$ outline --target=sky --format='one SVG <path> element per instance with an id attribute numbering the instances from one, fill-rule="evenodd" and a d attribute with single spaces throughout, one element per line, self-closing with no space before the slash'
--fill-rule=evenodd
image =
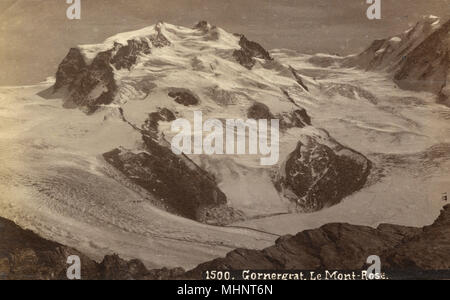
<path id="1" fill-rule="evenodd" d="M 450 0 L 382 0 L 382 20 L 368 20 L 366 16 L 367 7 L 366 0 L 81 0 L 81 20 L 70 20 L 65 16 L 68 5 L 65 0 L 0 0 L 0 85 L 23 85 L 36 83 L 44 80 L 55 73 L 59 64 L 71 47 L 81 44 L 98 43 L 116 33 L 138 29 L 161 21 L 184 26 L 192 26 L 200 20 L 205 20 L 230 32 L 244 34 L 250 39 L 258 42 L 268 49 L 279 48 L 287 48 L 306 53 L 329 53 L 345 55 L 362 51 L 375 39 L 383 38 L 402 32 L 420 19 L 422 15 L 433 14 L 446 19 L 450 19 Z"/>

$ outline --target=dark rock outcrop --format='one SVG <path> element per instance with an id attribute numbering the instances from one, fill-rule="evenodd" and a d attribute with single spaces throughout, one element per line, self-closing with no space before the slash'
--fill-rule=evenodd
<path id="1" fill-rule="evenodd" d="M 287 112 L 276 115 L 272 114 L 268 106 L 264 104 L 259 102 L 255 102 L 247 111 L 247 118 L 252 119 L 259 120 L 264 119 L 269 121 L 273 119 L 279 119 L 280 129 L 286 129 L 295 127 L 302 128 L 308 125 L 311 125 L 311 119 L 307 113 L 305 109 L 302 108 L 293 110 L 292 112 Z"/>
<path id="2" fill-rule="evenodd" d="M 197 96 L 195 95 L 190 91 L 186 89 L 176 88 L 178 89 L 173 88 L 168 94 L 168 96 L 174 99 L 174 101 L 185 106 L 189 106 L 196 105 L 200 102 Z"/>
<path id="3" fill-rule="evenodd" d="M 429 16 L 420 21 L 413 27 L 403 33 L 388 39 L 378 40 L 374 41 L 368 49 L 358 55 L 345 58 L 341 62 L 343 66 L 350 67 L 356 66 L 368 70 L 383 70 L 392 74 L 394 80 L 401 88 L 411 90 L 432 92 L 438 95 L 439 101 L 450 106 L 449 98 L 450 94 L 448 83 L 450 75 L 450 19 L 445 23 L 440 23 L 443 21 L 436 17 Z"/>
<path id="4" fill-rule="evenodd" d="M 136 64 L 137 60 L 137 56 L 141 53 L 146 54 L 150 54 L 151 52 L 149 44 L 146 41 L 128 40 L 126 46 L 122 46 L 122 45 L 116 42 L 114 46 L 116 54 L 111 58 L 111 62 L 115 67 L 115 68 L 119 70 L 125 68 L 130 70 L 132 66 Z"/>
<path id="5" fill-rule="evenodd" d="M 98 105 L 111 103 L 117 88 L 114 78 L 113 69 L 110 62 L 112 58 L 112 51 L 108 51 L 100 52 L 94 59 L 90 65 L 86 64 L 82 55 L 79 49 L 72 48 L 67 56 L 59 66 L 56 76 L 56 81 L 54 87 L 54 93 L 62 88 L 66 88 L 69 94 L 64 105 L 82 107 L 86 108 L 88 113 L 94 112 L 97 109 Z"/>
<path id="6" fill-rule="evenodd" d="M 239 44 L 244 52 L 248 53 L 251 57 L 253 57 L 268 60 L 273 60 L 268 51 L 264 49 L 261 45 L 256 42 L 252 41 L 249 41 L 246 37 L 242 35 Z"/>
<path id="7" fill-rule="evenodd" d="M 157 34 L 153 36 L 150 36 L 149 38 L 153 46 L 157 48 L 161 48 L 172 45 L 171 44 L 171 43 L 167 38 L 162 32 L 161 30 L 162 22 L 158 22 L 155 27 Z"/>
<path id="8" fill-rule="evenodd" d="M 250 70 L 251 70 L 256 63 L 256 61 L 247 53 L 244 50 L 240 49 L 239 50 L 235 50 L 233 53 L 233 57 L 235 58 L 237 62 L 246 68 Z"/>
<path id="9" fill-rule="evenodd" d="M 52 91 L 55 93 L 64 88 L 68 91 L 65 105 L 69 107 L 75 106 L 85 109 L 87 113 L 94 113 L 100 105 L 112 103 L 118 88 L 114 76 L 114 70 L 126 69 L 130 70 L 137 62 L 140 55 L 147 55 L 151 54 L 151 47 L 155 47 L 159 48 L 171 45 L 170 41 L 165 37 L 161 31 L 161 23 L 155 26 L 156 34 L 147 37 L 151 45 L 144 39 L 133 39 L 127 41 L 127 46 L 116 42 L 110 49 L 98 53 L 89 65 L 87 64 L 80 48 L 72 48 L 59 66 L 56 75 L 56 81 Z"/>
<path id="10" fill-rule="evenodd" d="M 117 255 L 110 255 L 105 257 L 98 267 L 99 271 L 99 278 L 102 280 L 167 280 L 181 275 L 184 273 L 184 269 L 180 268 L 169 269 L 165 268 L 148 270 L 142 262 L 136 259 L 128 261 L 123 260 Z"/>
<path id="11" fill-rule="evenodd" d="M 423 19 L 416 23 L 413 27 L 406 31 L 393 37 L 373 41 L 371 45 L 363 52 L 355 56 L 351 56 L 346 58 L 342 61 L 344 65 L 351 67 L 356 66 L 368 70 L 386 70 L 390 72 L 396 72 L 405 62 L 405 58 L 420 45 L 434 32 L 435 28 L 432 24 L 438 19 L 428 17 L 424 17 Z"/>
<path id="12" fill-rule="evenodd" d="M 106 161 L 136 185 L 143 188 L 153 195 L 152 204 L 171 213 L 204 223 L 215 225 L 224 225 L 239 221 L 245 220 L 246 216 L 240 211 L 228 206 L 226 195 L 220 190 L 214 177 L 195 163 L 184 154 L 177 155 L 172 151 L 171 146 L 165 139 L 163 134 L 159 132 L 158 128 L 161 121 L 169 122 L 175 120 L 176 116 L 172 111 L 166 108 L 159 108 L 157 112 L 150 113 L 148 118 L 140 129 L 134 125 L 128 122 L 120 108 L 122 119 L 141 133 L 144 144 L 145 151 L 131 151 L 123 148 L 115 149 L 102 155 Z"/>
<path id="13" fill-rule="evenodd" d="M 147 270 L 140 260 L 125 261 L 121 259 L 116 255 L 106 256 L 101 263 L 95 262 L 75 249 L 42 238 L 30 231 L 22 229 L 12 222 L 0 217 L 0 280 L 63 280 L 67 279 L 67 270 L 70 265 L 66 262 L 69 256 L 77 255 L 80 259 L 81 263 L 81 279 L 87 280 L 112 279 L 167 279 L 182 275 L 185 271 L 181 268 L 169 269 Z"/>
<path id="14" fill-rule="evenodd" d="M 32 232 L 24 230 L 6 219 L 0 218 L 0 279 L 66 279 L 67 257 L 71 255 L 79 255 L 82 265 L 82 279 L 109 279 L 113 280 L 132 279 L 202 279 L 204 271 L 209 270 L 359 270 L 367 269 L 366 262 L 369 255 L 380 255 L 382 272 L 392 272 L 412 278 L 423 278 L 423 271 L 450 270 L 450 205 L 446 205 L 438 218 L 432 225 L 421 228 L 417 228 L 385 224 L 380 225 L 376 228 L 338 223 L 328 224 L 316 229 L 303 231 L 293 236 L 289 235 L 279 238 L 273 246 L 260 250 L 237 249 L 228 253 L 225 257 L 206 262 L 187 272 L 180 268 L 149 270 L 138 260 L 124 261 L 116 255 L 106 256 L 99 265 L 74 249 L 41 238 Z"/>
<path id="15" fill-rule="evenodd" d="M 296 204 L 298 210 L 307 212 L 316 211 L 329 206 L 337 204 L 345 197 L 362 188 L 365 184 L 371 168 L 371 162 L 363 155 L 341 145 L 334 141 L 334 148 L 309 137 L 303 142 L 299 142 L 295 151 L 290 154 L 284 166 L 284 173 L 278 181 L 277 185 L 282 193 Z"/>
<path id="16" fill-rule="evenodd" d="M 255 42 L 249 40 L 244 36 L 240 35 L 240 39 L 239 44 L 242 48 L 233 52 L 233 57 L 243 66 L 248 69 L 252 69 L 256 62 L 255 58 L 263 59 L 268 61 L 272 61 L 274 59 L 270 55 L 268 51 L 264 49 L 261 45 Z"/>
<path id="17" fill-rule="evenodd" d="M 415 236 L 421 229 L 394 226 L 386 230 L 367 227 L 336 223 L 325 225 L 318 229 L 307 230 L 292 236 L 285 236 L 277 240 L 275 245 L 260 251 L 256 250 L 238 249 L 228 253 L 226 257 L 217 259 L 200 265 L 193 270 L 187 272 L 186 277 L 195 278 L 201 278 L 202 271 L 209 270 L 304 270 L 360 270 L 364 267 L 367 257 L 374 254 L 380 255 L 387 249 L 394 248 L 401 244 L 406 235 Z"/>
<path id="18" fill-rule="evenodd" d="M 309 91 L 309 89 L 305 84 L 303 80 L 303 79 L 292 66 L 289 66 L 289 68 L 292 74 L 297 82 L 304 90 Z"/>
<path id="19" fill-rule="evenodd" d="M 206 223 L 214 222 L 206 211 L 226 206 L 227 202 L 225 194 L 218 187 L 213 177 L 205 171 L 197 166 L 185 156 L 179 156 L 173 153 L 170 148 L 162 146 L 149 137 L 144 136 L 147 152 L 136 153 L 122 149 L 116 149 L 103 155 L 106 161 L 120 171 L 135 183 L 148 191 L 157 198 L 156 200 L 169 212 L 191 219 Z"/>
<path id="20" fill-rule="evenodd" d="M 53 88 L 56 91 L 65 86 L 70 85 L 87 66 L 81 53 L 78 48 L 71 48 L 66 56 L 60 64 L 56 74 L 56 81 Z"/>
<path id="21" fill-rule="evenodd" d="M 219 39 L 220 33 L 217 27 L 214 25 L 209 24 L 208 22 L 203 20 L 204 21 L 200 21 L 192 28 L 198 30 L 199 30 L 203 36 L 204 40 L 207 41 L 215 40 L 216 41 Z"/>
<path id="22" fill-rule="evenodd" d="M 192 28 L 197 29 L 204 31 L 207 31 L 209 29 L 209 25 L 207 21 L 203 20 L 201 21 L 200 21 Z"/>
<path id="23" fill-rule="evenodd" d="M 275 118 L 273 114 L 271 113 L 269 108 L 268 106 L 264 104 L 259 102 L 255 102 L 248 110 L 247 112 L 247 116 L 249 119 L 253 119 L 257 120 L 262 119 L 270 120 Z"/>
<path id="24" fill-rule="evenodd" d="M 72 255 L 78 255 L 85 271 L 84 272 L 90 274 L 88 278 L 98 278 L 99 274 L 96 264 L 88 258 L 77 251 L 63 246 L 57 243 L 40 238 L 39 236 L 30 231 L 24 230 L 8 220 L 0 218 L 0 279 L 55 279 L 66 278 L 67 264 L 67 258 Z"/>
<path id="25" fill-rule="evenodd" d="M 449 82 L 447 82 L 450 75 L 450 20 L 449 20 L 412 51 L 405 56 L 404 62 L 396 73 L 394 79 L 399 86 L 403 88 L 413 90 L 428 91 L 440 95 L 440 101 L 450 105 L 447 101 L 450 96 L 449 88 L 445 89 Z"/>
<path id="26" fill-rule="evenodd" d="M 160 121 L 166 122 L 170 122 L 175 120 L 176 118 L 175 114 L 170 110 L 166 108 L 159 108 L 157 112 L 150 113 L 148 118 L 145 122 L 142 129 L 147 132 L 149 133 L 155 138 L 157 137 L 159 124 Z"/>
<path id="27" fill-rule="evenodd" d="M 261 250 L 238 249 L 228 253 L 225 258 L 220 258 L 202 264 L 185 274 L 180 278 L 201 279 L 203 271 L 210 270 L 315 270 L 319 271 L 328 270 L 362 270 L 367 268 L 366 261 L 369 255 L 378 255 L 381 259 L 381 272 L 394 271 L 397 276 L 405 276 L 416 278 L 423 276 L 421 272 L 425 271 L 450 270 L 450 205 L 446 205 L 436 222 L 430 226 L 419 228 L 408 227 L 396 225 L 382 224 L 375 229 L 370 227 L 337 223 L 325 225 L 317 229 L 303 231 L 293 236 L 285 236 L 277 240 L 274 246 Z"/>
<path id="28" fill-rule="evenodd" d="M 311 119 L 306 110 L 302 108 L 300 108 L 288 113 L 284 113 L 279 116 L 280 122 L 280 128 L 283 129 L 294 128 L 294 127 L 298 128 L 302 128 L 306 126 L 310 126 L 311 124 Z"/>
<path id="29" fill-rule="evenodd" d="M 450 205 L 446 205 L 438 218 L 433 224 L 422 229 L 417 229 L 419 234 L 413 236 L 394 248 L 390 249 L 383 254 L 384 261 L 388 268 L 393 269 L 427 270 L 450 270 Z"/>

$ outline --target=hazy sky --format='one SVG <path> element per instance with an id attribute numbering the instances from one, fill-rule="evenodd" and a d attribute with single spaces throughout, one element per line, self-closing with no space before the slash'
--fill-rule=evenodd
<path id="1" fill-rule="evenodd" d="M 365 14 L 367 7 L 366 0 L 81 0 L 82 6 L 81 20 L 68 20 L 66 16 L 67 0 L 0 0 L 0 85 L 14 85 L 36 83 L 54 74 L 59 63 L 71 47 L 80 44 L 101 42 L 106 38 L 116 33 L 141 28 L 155 23 L 160 20 L 179 25 L 191 26 L 199 20 L 206 20 L 230 32 L 245 33 L 249 38 L 259 42 L 266 48 L 289 48 L 308 53 L 325 52 L 345 54 L 357 52 L 368 46 L 373 39 L 382 38 L 401 32 L 418 20 L 421 15 L 432 14 L 450 19 L 450 0 L 382 0 L 382 21 L 369 21 Z"/>

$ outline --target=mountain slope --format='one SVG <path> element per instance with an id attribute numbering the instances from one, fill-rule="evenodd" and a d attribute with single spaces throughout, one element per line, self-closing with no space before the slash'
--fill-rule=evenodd
<path id="1" fill-rule="evenodd" d="M 430 91 L 439 95 L 439 101 L 450 106 L 450 19 L 433 33 L 424 41 L 406 56 L 405 61 L 394 77 L 395 81 L 400 87 L 409 89 Z"/>
<path id="2" fill-rule="evenodd" d="M 113 149 L 105 155 L 106 160 L 121 171 L 133 182 L 153 194 L 160 206 L 176 214 L 206 223 L 224 224 L 255 216 L 293 211 L 315 211 L 337 203 L 363 186 L 370 171 L 371 164 L 362 154 L 347 148 L 337 142 L 326 132 L 313 126 L 307 112 L 298 102 L 302 95 L 307 96 L 314 87 L 291 67 L 280 64 L 260 45 L 241 35 L 228 33 L 203 21 L 191 29 L 162 23 L 132 32 L 118 34 L 97 45 L 86 45 L 71 49 L 58 68 L 55 84 L 50 94 L 64 94 L 66 107 L 79 107 L 88 114 L 109 112 L 130 125 L 143 136 L 141 145 L 134 149 Z M 171 137 L 170 122 L 177 118 L 192 120 L 194 111 L 202 111 L 204 118 L 217 118 L 225 127 L 225 119 L 279 119 L 281 132 L 279 162 L 274 167 L 260 167 L 256 155 L 191 155 L 177 156 L 168 149 Z M 173 166 L 168 175 L 160 171 L 163 165 Z M 345 181 L 354 183 L 343 188 L 339 180 L 344 175 Z M 302 144 L 302 151 L 297 151 L 298 142 Z M 241 192 L 236 194 L 237 183 Z M 315 196 L 320 189 L 321 197 Z M 289 160 L 289 155 L 298 157 Z M 195 172 L 187 172 L 194 167 Z"/>
<path id="3" fill-rule="evenodd" d="M 440 102 L 449 105 L 448 80 L 450 73 L 450 40 L 449 36 L 450 30 L 450 19 L 446 22 L 435 16 L 427 16 L 413 27 L 398 35 L 386 39 L 374 41 L 370 47 L 358 55 L 343 59 L 342 65 L 349 67 L 356 66 L 368 70 L 383 70 L 392 74 L 395 81 L 401 88 L 419 91 L 426 91 L 438 94 Z"/>

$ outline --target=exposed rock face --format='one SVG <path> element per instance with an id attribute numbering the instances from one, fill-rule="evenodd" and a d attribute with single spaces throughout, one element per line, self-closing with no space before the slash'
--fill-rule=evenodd
<path id="1" fill-rule="evenodd" d="M 104 256 L 105 257 L 98 267 L 99 271 L 99 279 L 104 280 L 167 280 L 179 276 L 185 272 L 182 268 L 166 269 L 168 268 L 148 270 L 140 260 L 136 260 L 126 261 L 122 259 L 117 255 Z"/>
<path id="2" fill-rule="evenodd" d="M 246 68 L 250 70 L 252 69 L 256 62 L 249 54 L 244 51 L 245 50 L 239 49 L 241 50 L 236 50 L 233 52 L 233 56 L 238 62 L 240 64 Z"/>
<path id="3" fill-rule="evenodd" d="M 134 183 L 143 188 L 154 196 L 153 204 L 172 213 L 201 222 L 216 225 L 224 225 L 245 219 L 245 215 L 241 212 L 228 206 L 226 196 L 218 187 L 214 177 L 196 164 L 185 155 L 177 155 L 173 153 L 170 146 L 158 130 L 160 121 L 169 122 L 175 120 L 176 116 L 172 111 L 166 108 L 159 108 L 157 112 L 150 113 L 149 117 L 140 130 L 145 146 L 145 152 L 127 150 L 122 148 L 113 150 L 102 155 L 106 161 L 122 173 Z M 123 121 L 128 122 L 125 118 L 122 113 Z"/>
<path id="4" fill-rule="evenodd" d="M 280 120 L 280 127 L 283 129 L 294 128 L 292 127 L 302 128 L 306 126 L 310 126 L 311 124 L 311 119 L 309 115 L 307 113 L 305 109 L 301 108 L 302 109 L 297 109 L 289 113 L 284 113 L 279 116 Z"/>
<path id="5" fill-rule="evenodd" d="M 406 89 L 422 91 L 428 91 L 437 94 L 441 102 L 450 105 L 449 100 L 450 93 L 448 88 L 450 63 L 450 20 L 443 24 L 438 17 L 428 16 L 411 28 L 403 33 L 388 39 L 378 40 L 374 41 L 370 47 L 359 55 L 346 58 L 342 62 L 344 66 L 357 66 L 369 70 L 385 70 L 392 74 L 396 83 L 402 88 Z"/>
<path id="6" fill-rule="evenodd" d="M 302 128 L 308 125 L 311 125 L 311 119 L 308 115 L 305 109 L 302 108 L 294 110 L 291 112 L 287 112 L 274 116 L 270 111 L 269 107 L 264 104 L 259 102 L 255 102 L 247 111 L 247 118 L 252 119 L 258 120 L 265 119 L 269 121 L 273 119 L 280 119 L 280 128 L 283 129 L 294 128 L 292 127 Z"/>
<path id="7" fill-rule="evenodd" d="M 213 40 L 215 41 L 219 40 L 220 33 L 217 27 L 208 23 L 208 22 L 203 20 L 203 21 L 198 22 L 193 28 L 194 29 L 199 30 L 203 36 L 204 41 L 209 41 Z"/>
<path id="8" fill-rule="evenodd" d="M 42 238 L 30 231 L 24 230 L 19 227 L 12 222 L 0 217 L 0 280 L 4 279 L 15 280 L 62 280 L 67 279 L 67 257 L 74 255 L 79 256 L 81 261 L 81 278 L 86 280 L 109 279 L 166 279 L 183 274 L 184 270 L 180 268 L 170 270 L 164 269 L 148 271 L 142 263 L 138 260 L 133 260 L 128 262 L 121 259 L 116 255 L 106 256 L 100 264 L 90 259 L 78 251 L 74 249 Z"/>
<path id="9" fill-rule="evenodd" d="M 433 25 L 436 21 L 440 22 L 438 18 L 430 17 L 425 17 L 411 28 L 404 32 L 395 36 L 386 39 L 376 40 L 363 52 L 355 56 L 347 57 L 344 61 L 344 65 L 349 66 L 357 66 L 369 70 L 381 70 L 396 71 L 404 63 L 405 57 L 426 40 L 438 27 Z"/>
<path id="10" fill-rule="evenodd" d="M 72 83 L 87 66 L 81 53 L 78 48 L 71 48 L 66 56 L 60 64 L 56 74 L 56 81 L 54 87 L 55 91 L 63 87 Z"/>
<path id="11" fill-rule="evenodd" d="M 59 66 L 56 75 L 56 80 L 53 90 L 56 92 L 63 88 L 67 89 L 68 93 L 65 105 L 85 108 L 87 113 L 92 113 L 96 111 L 99 105 L 112 103 L 118 89 L 114 76 L 114 69 L 118 70 L 125 69 L 130 70 L 137 62 L 139 55 L 151 55 L 151 47 L 161 48 L 171 44 L 161 31 L 161 23 L 154 26 L 156 34 L 145 39 L 132 39 L 128 40 L 126 46 L 120 43 L 114 42 L 110 49 L 97 53 L 95 57 L 90 64 L 86 63 L 86 59 L 79 48 L 72 48 Z"/>
<path id="12" fill-rule="evenodd" d="M 238 249 L 229 253 L 223 258 L 219 258 L 201 265 L 183 275 L 182 278 L 201 279 L 203 271 L 210 270 L 359 270 L 366 269 L 365 263 L 369 255 L 377 255 L 381 257 L 381 265 L 382 271 L 394 271 L 407 274 L 417 274 L 422 270 L 448 270 L 450 266 L 450 205 L 446 205 L 439 218 L 433 225 L 422 228 L 416 228 L 387 224 L 381 225 L 376 229 L 370 227 L 336 223 L 325 225 L 317 229 L 303 231 L 294 236 L 285 236 L 277 240 L 275 245 L 260 251 L 256 250 Z"/>
<path id="13" fill-rule="evenodd" d="M 68 89 L 69 95 L 65 105 L 73 105 L 86 108 L 88 113 L 96 111 L 98 105 L 111 103 L 117 88 L 114 78 L 113 69 L 110 63 L 112 56 L 112 51 L 107 51 L 99 53 L 95 58 L 90 65 L 86 65 L 83 57 L 78 49 L 72 48 L 67 56 L 59 66 L 56 76 L 56 81 L 54 87 L 55 92 L 64 87 Z"/>
<path id="14" fill-rule="evenodd" d="M 172 213 L 188 218 L 202 222 L 209 223 L 215 221 L 211 218 L 216 214 L 207 213 L 208 210 L 223 207 L 227 204 L 226 197 L 218 187 L 214 179 L 205 171 L 200 168 L 183 156 L 178 156 L 173 153 L 171 149 L 160 145 L 151 138 L 144 137 L 146 145 L 147 152 L 136 153 L 122 149 L 116 149 L 110 152 L 104 154 L 105 159 L 116 168 L 138 185 L 149 191 L 166 210 Z"/>
<path id="15" fill-rule="evenodd" d="M 431 34 L 428 38 L 406 56 L 405 61 L 395 75 L 394 79 L 400 87 L 407 89 L 429 91 L 440 95 L 442 103 L 450 104 L 448 101 L 450 95 L 448 86 L 450 74 L 450 21 L 440 27 L 440 29 Z"/>
<path id="16" fill-rule="evenodd" d="M 121 44 L 115 43 L 116 55 L 111 58 L 111 62 L 115 67 L 115 68 L 119 70 L 125 68 L 129 70 L 135 63 L 136 65 L 137 57 L 140 53 L 146 54 L 150 54 L 151 52 L 149 44 L 145 41 L 128 40 L 126 46 L 122 46 Z"/>
<path id="17" fill-rule="evenodd" d="M 248 53 L 251 57 L 254 57 L 267 60 L 273 60 L 268 51 L 264 49 L 261 45 L 253 41 L 249 41 L 246 37 L 242 35 L 239 44 L 244 52 Z"/>
<path id="18" fill-rule="evenodd" d="M 78 255 L 85 270 L 85 272 L 91 274 L 92 278 L 97 278 L 99 274 L 95 263 L 76 250 L 65 247 L 61 245 L 41 238 L 32 232 L 23 230 L 12 222 L 6 219 L 0 218 L 0 279 L 57 279 L 66 277 L 67 265 L 67 257 L 71 255 Z"/>
<path id="19" fill-rule="evenodd" d="M 271 61 L 273 59 L 270 55 L 268 51 L 264 49 L 261 45 L 255 42 L 248 40 L 245 36 L 241 35 L 241 38 L 239 42 L 241 49 L 234 51 L 233 56 L 240 64 L 248 69 L 252 69 L 256 62 L 254 58 L 258 58 Z"/>
<path id="20" fill-rule="evenodd" d="M 395 269 L 401 269 L 406 268 L 414 270 L 450 270 L 450 205 L 446 205 L 438 219 L 431 225 L 418 230 L 418 234 L 409 239 L 407 239 L 400 245 L 393 249 L 388 250 L 383 256 L 388 268 Z"/>
<path id="21" fill-rule="evenodd" d="M 368 227 L 345 224 L 327 224 L 318 229 L 304 231 L 294 236 L 285 236 L 277 240 L 275 245 L 260 251 L 256 250 L 238 249 L 228 253 L 225 258 L 221 258 L 202 264 L 185 275 L 189 277 L 199 278 L 204 270 L 240 270 L 244 269 L 257 270 L 337 270 L 341 269 L 350 270 L 358 270 L 363 268 L 369 255 L 380 254 L 387 249 L 393 248 L 399 245 L 404 238 L 419 233 L 420 229 L 397 226 L 389 227 L 386 231 L 382 227 L 375 229 Z"/>
<path id="22" fill-rule="evenodd" d="M 450 270 L 450 205 L 446 205 L 440 216 L 432 225 L 421 228 L 415 228 L 396 225 L 382 224 L 376 229 L 370 227 L 336 223 L 325 225 L 317 229 L 303 231 L 293 236 L 285 236 L 278 239 L 275 245 L 262 250 L 237 249 L 228 253 L 225 257 L 206 262 L 187 272 L 180 268 L 171 269 L 147 270 L 140 260 L 124 261 L 116 255 L 106 256 L 99 265 L 74 249 L 41 238 L 30 231 L 23 230 L 10 221 L 0 218 L 0 279 L 66 279 L 67 257 L 71 255 L 79 255 L 82 266 L 82 279 L 202 279 L 202 273 L 207 270 L 357 270 L 366 269 L 365 262 L 369 255 L 380 255 L 382 272 L 388 271 L 405 272 L 410 276 L 425 270 Z"/>
<path id="23" fill-rule="evenodd" d="M 257 119 L 263 119 L 270 120 L 275 118 L 273 114 L 271 113 L 269 108 L 264 104 L 259 102 L 255 102 L 248 110 L 247 114 L 247 118 L 259 120 Z"/>
<path id="24" fill-rule="evenodd" d="M 156 112 L 150 113 L 148 118 L 143 126 L 143 130 L 144 130 L 152 134 L 152 136 L 156 138 L 158 133 L 159 122 L 161 121 L 168 122 L 174 121 L 176 118 L 175 114 L 170 110 L 166 108 L 161 108 Z"/>
<path id="25" fill-rule="evenodd" d="M 297 82 L 304 90 L 309 91 L 309 89 L 305 84 L 302 77 L 298 74 L 296 70 L 290 66 L 289 67 L 289 68 Z"/>
<path id="26" fill-rule="evenodd" d="M 171 43 L 162 32 L 161 28 L 162 24 L 160 21 L 155 27 L 155 29 L 157 33 L 155 36 L 150 36 L 149 39 L 154 47 L 159 48 L 160 48 L 172 45 L 171 44 Z"/>
<path id="27" fill-rule="evenodd" d="M 199 101 L 198 97 L 188 90 L 182 89 L 174 89 L 168 93 L 169 97 L 173 98 L 175 102 L 176 102 L 185 106 L 189 106 L 196 105 L 200 102 Z"/>
<path id="28" fill-rule="evenodd" d="M 207 21 L 203 20 L 201 21 L 199 21 L 194 27 L 194 29 L 198 29 L 204 31 L 204 32 L 208 31 L 210 26 L 209 25 Z"/>
<path id="29" fill-rule="evenodd" d="M 371 168 L 371 162 L 364 156 L 337 143 L 333 145 L 327 145 L 311 138 L 307 138 L 303 142 L 299 142 L 296 149 L 288 158 L 285 164 L 284 173 L 278 182 L 281 191 L 296 204 L 298 210 L 307 212 L 316 211 L 321 209 L 338 203 L 345 197 L 362 188 L 365 184 Z"/>

